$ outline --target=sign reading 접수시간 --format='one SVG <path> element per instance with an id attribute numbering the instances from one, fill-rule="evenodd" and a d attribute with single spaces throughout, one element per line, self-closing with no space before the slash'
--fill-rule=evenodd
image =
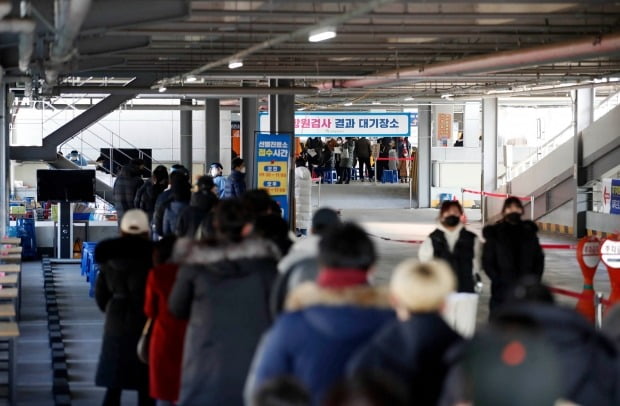
<path id="1" fill-rule="evenodd" d="M 279 205 L 281 209 L 283 218 L 287 219 L 288 215 L 289 173 L 289 159 L 291 152 L 292 145 L 291 144 L 290 135 L 282 134 L 256 133 L 256 175 L 257 182 L 256 187 L 260 189 L 265 189 Z"/>
<path id="2" fill-rule="evenodd" d="M 295 112 L 295 136 L 326 137 L 339 136 L 343 137 L 352 136 L 385 137 L 410 137 L 410 113 L 343 113 L 321 112 Z M 260 131 L 269 131 L 269 114 L 261 113 L 259 117 Z"/>

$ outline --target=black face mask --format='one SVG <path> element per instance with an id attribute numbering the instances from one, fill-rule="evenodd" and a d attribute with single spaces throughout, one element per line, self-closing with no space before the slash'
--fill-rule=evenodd
<path id="1" fill-rule="evenodd" d="M 459 224 L 460 220 L 459 216 L 454 215 L 450 215 L 450 216 L 445 217 L 442 222 L 445 226 L 449 227 L 453 227 Z"/>
<path id="2" fill-rule="evenodd" d="M 510 223 L 515 224 L 521 221 L 521 218 L 522 214 L 517 212 L 513 212 L 506 215 L 505 216 L 506 221 Z"/>

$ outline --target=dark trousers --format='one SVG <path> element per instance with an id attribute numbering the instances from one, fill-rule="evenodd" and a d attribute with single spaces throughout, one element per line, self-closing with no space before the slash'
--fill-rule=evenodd
<path id="1" fill-rule="evenodd" d="M 107 388 L 103 402 L 101 406 L 121 406 L 121 401 L 122 389 L 118 388 Z M 138 390 L 138 406 L 155 406 L 155 401 L 149 396 L 148 389 Z"/>
<path id="2" fill-rule="evenodd" d="M 365 177 L 366 173 L 368 174 L 368 178 L 370 178 L 371 174 L 370 157 L 358 157 L 359 167 L 359 176 L 362 181 Z M 364 171 L 366 170 L 367 172 Z"/>
<path id="3" fill-rule="evenodd" d="M 346 168 L 346 167 L 342 169 L 343 171 L 341 182 L 349 184 L 351 177 L 351 171 L 354 169 L 350 168 Z"/>

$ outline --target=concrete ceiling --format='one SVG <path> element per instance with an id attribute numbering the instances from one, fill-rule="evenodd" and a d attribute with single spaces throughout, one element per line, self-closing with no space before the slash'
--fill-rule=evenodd
<path id="1" fill-rule="evenodd" d="M 493 91 L 534 91 L 562 84 L 574 84 L 617 75 L 620 71 L 620 47 L 611 46 L 603 51 L 548 59 L 555 45 L 589 40 L 593 46 L 620 32 L 620 2 L 590 0 L 576 2 L 549 0 L 504 2 L 489 0 L 483 2 L 460 0 L 434 1 L 385 1 L 269 0 L 212 1 L 206 0 L 93 0 L 75 43 L 75 50 L 60 68 L 60 85 L 71 86 L 82 82 L 75 77 L 89 78 L 89 85 L 111 84 L 108 79 L 151 75 L 154 84 L 173 86 L 267 86 L 269 79 L 292 79 L 296 86 L 316 86 L 325 90 L 303 98 L 306 104 L 341 103 L 363 99 L 394 100 L 401 98 L 431 98 L 449 94 L 458 97 L 486 95 Z M 34 50 L 27 75 L 33 78 L 35 89 L 44 82 L 50 45 L 54 40 L 54 1 L 33 0 L 31 11 L 24 17 L 33 19 L 37 25 Z M 490 61 L 488 68 L 466 73 L 457 70 L 425 76 L 423 72 L 437 66 L 452 65 L 500 52 L 512 53 L 536 49 L 541 62 L 515 63 L 495 69 Z M 24 78 L 18 68 L 17 35 L 9 33 L 0 35 L 0 61 L 8 76 Z M 318 43 L 307 42 L 307 29 L 337 21 L 337 38 Z M 234 70 L 228 69 L 227 63 L 234 54 L 242 54 L 244 67 Z M 10 18 L 20 18 L 19 1 L 14 0 Z M 197 73 L 197 82 L 187 83 L 187 74 Z M 372 81 L 390 74 L 397 80 Z"/>

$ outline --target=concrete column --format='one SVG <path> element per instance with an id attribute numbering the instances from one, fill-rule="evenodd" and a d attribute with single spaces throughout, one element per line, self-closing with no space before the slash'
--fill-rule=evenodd
<path id="1" fill-rule="evenodd" d="M 418 109 L 418 151 L 417 155 L 418 163 L 418 178 L 416 195 L 417 197 L 417 208 L 431 208 L 431 146 L 432 142 L 431 135 L 431 125 L 432 117 L 430 105 L 420 105 Z"/>
<path id="2" fill-rule="evenodd" d="M 224 168 L 224 174 L 229 174 L 231 169 L 231 153 L 232 147 L 231 130 L 232 114 L 230 110 L 220 110 L 220 149 L 219 160 L 222 164 Z"/>
<path id="3" fill-rule="evenodd" d="M 592 199 L 591 188 L 584 187 L 587 180 L 586 173 L 583 167 L 583 142 L 581 134 L 583 130 L 589 126 L 594 120 L 594 96 L 595 90 L 591 87 L 579 89 L 575 92 L 576 94 L 574 107 L 575 111 L 574 115 L 575 119 L 574 150 L 574 168 L 575 192 L 573 200 L 573 214 L 574 236 L 580 238 L 586 235 L 586 215 L 588 210 L 592 210 Z"/>
<path id="4" fill-rule="evenodd" d="M 8 91 L 6 85 L 0 86 L 0 129 L 1 133 L 0 140 L 0 182 L 3 182 L 0 186 L 0 232 L 1 236 L 6 235 L 9 224 L 9 208 L 10 179 L 9 166 L 10 168 L 9 154 L 9 131 L 10 115 L 7 102 Z"/>
<path id="5" fill-rule="evenodd" d="M 255 170 L 255 161 L 254 156 L 255 152 L 255 138 L 254 134 L 257 129 L 257 116 L 258 112 L 257 108 L 258 104 L 256 98 L 241 98 L 241 157 L 244 159 L 246 167 L 246 184 L 249 189 L 254 188 L 256 175 Z"/>
<path id="6" fill-rule="evenodd" d="M 295 95 L 278 95 L 276 98 L 277 104 L 276 115 L 277 133 L 289 134 L 291 149 L 289 156 L 289 179 L 288 210 L 287 216 L 291 229 L 294 230 L 294 226 L 295 202 L 294 198 L 295 186 L 295 159 L 294 155 L 295 129 Z M 278 80 L 278 86 L 287 87 L 293 86 L 293 81 L 289 80 Z M 270 128 L 273 132 L 273 127 Z"/>
<path id="7" fill-rule="evenodd" d="M 269 128 L 270 132 L 276 132 L 277 126 L 277 118 L 278 116 L 277 111 L 278 105 L 277 100 L 278 102 L 278 96 L 270 93 L 268 102 L 269 122 Z M 270 87 L 278 87 L 278 79 L 271 79 L 269 83 Z"/>
<path id="8" fill-rule="evenodd" d="M 464 112 L 464 126 L 463 130 L 464 140 L 464 147 L 469 148 L 476 148 L 480 146 L 479 138 L 482 132 L 481 127 L 481 119 L 480 102 L 466 102 Z"/>
<path id="9" fill-rule="evenodd" d="M 205 108 L 205 126 L 206 140 L 205 144 L 206 148 L 206 162 L 207 168 L 211 163 L 220 161 L 220 103 L 219 99 L 206 99 Z"/>
<path id="10" fill-rule="evenodd" d="M 181 109 L 180 114 L 180 163 L 187 168 L 190 174 L 190 178 L 191 180 L 192 165 L 193 161 L 192 154 L 192 110 L 189 108 L 185 109 Z M 192 106 L 192 99 L 181 99 L 181 106 Z"/>
<path id="11" fill-rule="evenodd" d="M 482 185 L 483 191 L 494 192 L 497 188 L 497 150 L 498 128 L 498 98 L 485 98 L 482 102 L 482 152 Z"/>

